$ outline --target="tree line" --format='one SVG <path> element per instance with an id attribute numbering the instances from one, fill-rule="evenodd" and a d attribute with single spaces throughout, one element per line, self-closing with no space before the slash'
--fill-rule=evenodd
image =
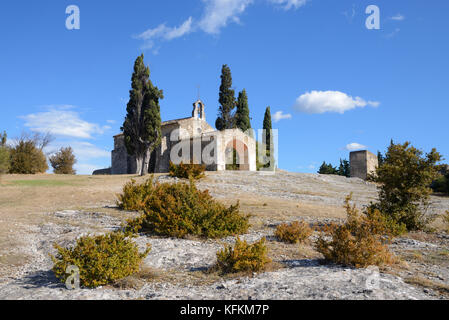
<path id="1" fill-rule="evenodd" d="M 54 140 L 50 133 L 43 134 L 37 133 L 32 134 L 24 133 L 11 144 L 7 144 L 7 135 L 4 131 L 0 136 L 0 174 L 34 174 L 45 173 L 49 168 L 46 155 L 43 150 Z M 53 169 L 55 174 L 75 174 L 73 167 L 76 162 L 71 146 L 66 148 L 62 148 L 57 152 L 50 155 L 48 159 Z"/>

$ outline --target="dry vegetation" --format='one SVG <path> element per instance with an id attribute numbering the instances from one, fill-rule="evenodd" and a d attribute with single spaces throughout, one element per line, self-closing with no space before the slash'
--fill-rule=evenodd
<path id="1" fill-rule="evenodd" d="M 234 174 L 207 173 L 205 178 L 198 183 L 199 190 L 210 189 L 211 195 L 226 207 L 235 204 L 236 200 L 240 200 L 240 211 L 242 215 L 251 214 L 249 233 L 268 235 L 265 244 L 266 259 L 274 262 L 265 266 L 270 270 L 288 267 L 289 261 L 319 260 L 324 257 L 316 249 L 314 243 L 320 232 L 333 223 L 340 225 L 346 220 L 346 211 L 342 206 L 341 195 L 335 196 L 337 188 L 330 183 L 328 188 L 316 186 L 317 193 L 300 186 L 289 192 L 289 187 L 279 188 L 279 182 L 267 183 L 270 178 L 262 178 L 268 192 L 264 193 L 251 189 L 252 183 L 245 180 L 256 179 L 249 174 L 245 176 Z M 29 252 L 10 251 L 11 248 L 25 247 L 28 243 L 20 236 L 28 226 L 40 226 L 48 224 L 69 224 L 74 227 L 81 227 L 102 232 L 102 226 L 96 226 L 83 220 L 69 221 L 55 218 L 48 214 L 63 210 L 77 210 L 98 213 L 122 222 L 139 216 L 141 214 L 120 210 L 116 205 L 116 195 L 122 192 L 124 186 L 132 178 L 136 180 L 136 184 L 142 184 L 147 179 L 134 176 L 66 176 L 46 175 L 28 176 L 8 175 L 3 178 L 0 187 L 0 276 L 7 276 L 15 269 L 27 263 L 31 257 Z M 205 270 L 162 270 L 145 268 L 137 273 L 111 283 L 114 288 L 141 288 L 146 282 L 169 283 L 185 285 L 209 285 L 227 277 L 216 273 L 205 272 Z M 416 263 L 446 267 L 447 251 L 441 250 L 437 253 L 427 254 L 418 249 L 410 253 L 398 252 L 395 248 L 394 252 L 400 258 L 407 262 L 409 266 L 388 271 L 399 275 L 414 285 L 428 288 L 445 295 L 444 284 L 432 279 L 429 275 L 417 270 Z M 276 227 L 283 224 L 287 230 L 295 226 L 294 221 L 303 220 L 305 225 L 312 225 L 314 230 L 312 237 L 304 236 L 301 228 L 299 239 L 311 238 L 310 243 L 293 244 L 280 242 L 274 236 Z M 357 190 L 354 197 L 357 201 L 364 203 L 375 196 L 375 188 L 365 184 L 356 184 Z M 435 235 L 423 233 L 417 241 L 436 243 L 442 239 Z M 437 220 L 436 229 L 441 231 L 446 228 L 443 217 Z M 291 179 L 291 174 L 282 173 L 278 179 Z M 338 199 L 333 202 L 320 198 L 326 195 Z M 411 233 L 407 238 L 411 239 L 419 235 Z M 257 243 L 257 241 L 248 241 L 247 245 Z M 156 174 L 156 178 L 162 177 L 166 181 L 165 176 Z M 305 230 L 305 235 L 310 235 L 310 231 Z M 301 194 L 300 189 L 305 189 Z"/>

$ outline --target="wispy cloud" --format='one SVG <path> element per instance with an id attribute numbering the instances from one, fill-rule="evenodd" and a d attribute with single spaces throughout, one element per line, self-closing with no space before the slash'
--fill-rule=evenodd
<path id="1" fill-rule="evenodd" d="M 297 98 L 294 108 L 298 111 L 311 114 L 321 114 L 331 112 L 343 114 L 345 112 L 357 108 L 362 108 L 367 106 L 378 107 L 381 103 L 374 101 L 366 101 L 358 96 L 354 98 L 342 92 L 336 91 L 312 91 L 304 94 Z"/>
<path id="2" fill-rule="evenodd" d="M 385 34 L 385 38 L 389 39 L 394 37 L 400 32 L 400 28 L 396 28 L 394 31 L 386 35 Z"/>
<path id="3" fill-rule="evenodd" d="M 222 28 L 227 26 L 229 22 L 241 23 L 239 17 L 247 8 L 247 7 L 253 3 L 253 0 L 202 0 L 205 4 L 205 10 L 202 18 L 199 22 L 199 28 L 203 31 L 210 34 L 218 34 Z"/>
<path id="4" fill-rule="evenodd" d="M 352 9 L 349 11 L 344 11 L 343 14 L 347 19 L 351 23 L 356 15 L 356 11 L 355 6 L 353 3 Z"/>
<path id="5" fill-rule="evenodd" d="M 102 134 L 111 127 L 107 126 L 101 126 L 95 123 L 91 123 L 80 118 L 79 113 L 73 110 L 75 107 L 67 105 L 62 106 L 51 106 L 47 111 L 25 115 L 24 116 L 19 117 L 25 121 L 25 126 L 31 129 L 31 131 L 44 133 L 49 132 L 54 135 L 78 138 L 90 139 L 95 134 Z"/>
<path id="6" fill-rule="evenodd" d="M 274 122 L 276 123 L 282 120 L 289 119 L 293 118 L 291 114 L 284 114 L 283 111 L 277 111 L 273 116 Z"/>
<path id="7" fill-rule="evenodd" d="M 140 34 L 135 38 L 145 40 L 145 48 L 153 48 L 155 39 L 160 39 L 167 41 L 181 37 L 193 31 L 192 27 L 193 19 L 194 18 L 190 17 L 178 27 L 167 27 L 165 23 L 161 24 L 157 27 L 152 29 L 149 29 L 144 32 Z"/>
<path id="8" fill-rule="evenodd" d="M 349 151 L 354 151 L 367 149 L 367 147 L 366 146 L 359 143 L 354 143 L 356 142 L 352 143 L 351 143 L 346 146 L 345 149 Z"/>
<path id="9" fill-rule="evenodd" d="M 401 14 L 398 14 L 389 18 L 392 20 L 397 21 L 401 21 L 405 20 L 405 16 Z"/>
<path id="10" fill-rule="evenodd" d="M 269 0 L 270 2 L 274 4 L 281 5 L 285 10 L 296 9 L 297 9 L 303 6 L 307 3 L 308 0 Z"/>
<path id="11" fill-rule="evenodd" d="M 96 169 L 103 167 L 102 165 L 94 165 L 91 163 L 108 163 L 110 158 L 110 152 L 105 149 L 84 140 L 90 140 L 102 135 L 112 128 L 108 125 L 101 125 L 96 123 L 92 123 L 82 119 L 80 114 L 76 111 L 77 107 L 69 105 L 61 106 L 48 106 L 46 111 L 30 114 L 19 117 L 25 121 L 25 126 L 29 128 L 31 131 L 45 133 L 50 132 L 56 139 L 43 151 L 47 154 L 51 154 L 58 151 L 62 147 L 72 147 L 75 156 L 77 160 L 75 167 L 78 174 L 90 174 Z M 114 120 L 108 120 L 107 123 L 112 124 Z"/>
<path id="12" fill-rule="evenodd" d="M 177 27 L 168 27 L 165 22 L 154 28 L 151 28 L 134 37 L 144 41 L 143 49 L 153 49 L 153 53 L 157 54 L 158 50 L 157 41 L 169 41 L 189 34 L 195 32 L 201 31 L 213 35 L 218 35 L 222 29 L 232 23 L 240 23 L 240 18 L 247 8 L 255 2 L 255 0 L 201 0 L 204 6 L 204 10 L 201 18 L 197 19 L 190 17 Z M 280 6 L 286 10 L 297 9 L 305 5 L 308 0 L 267 0 L 269 3 Z"/>

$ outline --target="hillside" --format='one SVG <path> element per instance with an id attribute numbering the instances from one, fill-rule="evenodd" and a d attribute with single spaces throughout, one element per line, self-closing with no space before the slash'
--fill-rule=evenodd
<path id="1" fill-rule="evenodd" d="M 54 253 L 53 242 L 69 246 L 81 235 L 116 230 L 126 219 L 135 215 L 117 210 L 114 197 L 133 176 L 77 176 L 65 177 L 49 175 L 33 176 L 5 176 L 0 187 L 0 299 L 254 299 L 447 299 L 449 295 L 449 235 L 439 231 L 438 218 L 434 224 L 438 231 L 432 234 L 416 233 L 395 240 L 391 248 L 404 262 L 382 270 L 379 275 L 370 269 L 355 270 L 339 266 L 321 264 L 321 256 L 313 249 L 314 233 L 309 244 L 300 246 L 282 244 L 273 237 L 274 228 L 282 222 L 302 220 L 315 225 L 344 221 L 345 213 L 341 206 L 346 195 L 353 193 L 355 202 L 360 208 L 376 198 L 376 186 L 358 179 L 349 179 L 342 177 L 280 172 L 275 175 L 264 175 L 246 172 L 209 173 L 198 185 L 202 189 L 209 189 L 214 197 L 227 204 L 240 201 L 242 212 L 252 214 L 250 232 L 242 238 L 252 242 L 267 236 L 270 257 L 276 262 L 273 270 L 250 277 L 223 277 L 203 272 L 215 262 L 215 252 L 235 240 L 231 238 L 204 241 L 196 239 L 165 239 L 157 237 L 140 237 L 135 240 L 142 249 L 149 242 L 153 249 L 145 260 L 143 272 L 116 285 L 90 290 L 69 291 L 55 279 L 51 270 L 52 264 L 48 253 Z M 433 197 L 429 214 L 439 215 L 449 208 L 449 198 Z M 379 285 L 367 286 L 367 280 L 374 277 Z M 161 181 L 174 181 L 165 175 L 157 175 Z"/>

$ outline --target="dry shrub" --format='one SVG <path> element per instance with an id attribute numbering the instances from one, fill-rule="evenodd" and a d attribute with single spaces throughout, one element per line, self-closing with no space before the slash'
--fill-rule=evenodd
<path id="1" fill-rule="evenodd" d="M 443 222 L 447 233 L 449 233 L 449 211 L 445 211 L 447 212 L 443 215 Z"/>
<path id="2" fill-rule="evenodd" d="M 117 195 L 118 198 L 117 203 L 120 209 L 124 210 L 133 211 L 139 211 L 144 209 L 146 200 L 154 192 L 153 178 L 152 178 L 139 185 L 134 179 L 124 185 L 122 194 Z"/>
<path id="3" fill-rule="evenodd" d="M 136 186 L 139 200 L 138 204 L 143 206 L 143 213 L 138 219 L 128 220 L 127 231 L 134 232 L 149 232 L 164 236 L 182 238 L 188 235 L 192 235 L 207 238 L 217 238 L 246 233 L 249 227 L 249 216 L 242 216 L 239 212 L 239 203 L 227 207 L 214 199 L 207 190 L 203 191 L 198 190 L 192 179 L 189 184 L 185 183 L 173 183 L 153 184 L 152 178 L 142 186 Z M 133 194 L 132 190 L 128 190 L 128 193 Z M 142 188 L 144 195 L 142 196 Z"/>
<path id="4" fill-rule="evenodd" d="M 352 194 L 346 198 L 345 207 L 347 214 L 347 222 L 342 225 L 332 224 L 326 228 L 326 235 L 321 235 L 316 244 L 317 251 L 324 255 L 325 259 L 336 263 L 361 268 L 373 265 L 381 265 L 393 263 L 393 255 L 389 252 L 387 244 L 390 240 L 389 230 L 385 223 L 385 217 L 377 210 L 367 209 L 366 213 L 360 214 L 355 206 L 350 204 Z"/>
<path id="5" fill-rule="evenodd" d="M 125 237 L 124 233 L 111 233 L 106 235 L 94 236 L 86 236 L 78 239 L 76 245 L 72 248 L 64 248 L 56 244 L 54 245 L 58 252 L 56 256 L 51 256 L 54 263 L 53 271 L 58 279 L 65 283 L 70 274 L 66 274 L 67 267 L 74 265 L 78 267 L 80 272 L 80 284 L 84 287 L 92 288 L 113 283 L 117 280 L 125 278 L 139 271 L 139 267 L 143 259 L 147 256 L 150 251 L 150 246 L 145 252 L 140 254 L 136 244 Z"/>
<path id="6" fill-rule="evenodd" d="M 60 174 L 73 175 L 77 173 L 73 168 L 74 164 L 77 162 L 72 148 L 68 147 L 69 148 L 62 148 L 56 153 L 49 158 L 49 160 L 54 170 L 54 174 Z"/>
<path id="7" fill-rule="evenodd" d="M 266 245 L 266 239 L 264 238 L 250 246 L 246 241 L 242 241 L 238 237 L 234 247 L 229 246 L 218 252 L 217 253 L 217 265 L 214 267 L 224 273 L 253 272 L 258 272 L 264 270 L 267 263 L 272 262 L 267 256 L 268 249 Z"/>
<path id="8" fill-rule="evenodd" d="M 282 224 L 278 226 L 275 232 L 275 236 L 280 240 L 284 242 L 294 244 L 303 242 L 309 238 L 312 234 L 312 230 L 309 225 L 304 222 L 298 222 L 296 221 L 290 224 Z"/>
<path id="9" fill-rule="evenodd" d="M 196 180 L 198 180 L 204 177 L 205 175 L 206 167 L 205 165 L 195 164 L 185 164 L 182 162 L 178 165 L 173 164 L 175 163 L 170 162 L 169 171 L 169 173 L 171 177 L 175 177 L 183 179 L 188 179 L 192 178 Z"/>

